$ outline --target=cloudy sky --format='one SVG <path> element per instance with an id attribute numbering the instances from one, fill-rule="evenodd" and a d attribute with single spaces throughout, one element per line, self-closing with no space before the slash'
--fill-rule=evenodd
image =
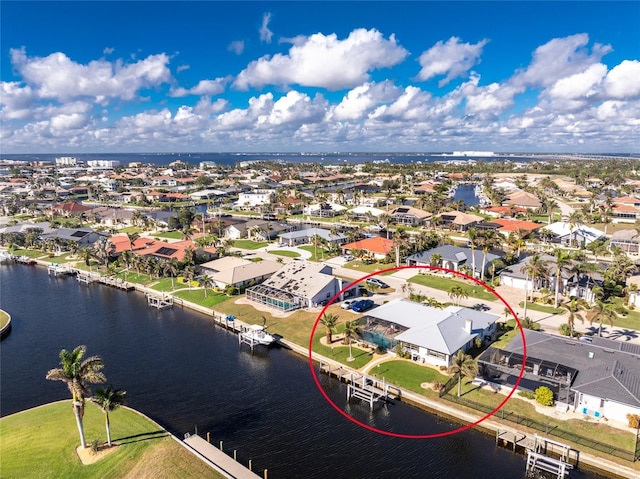
<path id="1" fill-rule="evenodd" d="M 461 150 L 540 152 L 640 152 L 640 2 L 480 2 L 362 2 L 167 2 L 3 2 L 0 29 L 0 148 L 3 153 L 307 151 L 408 151 L 431 152 Z"/>

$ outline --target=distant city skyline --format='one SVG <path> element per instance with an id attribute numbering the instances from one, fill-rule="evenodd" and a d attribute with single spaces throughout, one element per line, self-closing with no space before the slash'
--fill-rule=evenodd
<path id="1" fill-rule="evenodd" d="M 2 153 L 129 152 L 381 152 L 494 151 L 499 152 L 640 153 L 640 2 L 485 2 L 481 1 L 451 2 L 163 2 L 23 2 L 3 1 L 0 19 L 0 149 Z"/>

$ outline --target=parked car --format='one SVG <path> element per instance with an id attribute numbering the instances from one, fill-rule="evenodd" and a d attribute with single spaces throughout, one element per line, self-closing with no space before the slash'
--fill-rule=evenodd
<path id="1" fill-rule="evenodd" d="M 470 308 L 479 311 L 486 311 L 490 310 L 490 307 L 487 305 L 482 303 L 478 303 L 474 305 Z"/>
<path id="2" fill-rule="evenodd" d="M 350 300 L 346 300 L 340 305 L 341 309 L 343 309 L 347 310 L 352 309 L 352 306 L 359 300 L 351 299 Z"/>
<path id="3" fill-rule="evenodd" d="M 356 312 L 362 312 L 366 311 L 370 309 L 374 306 L 375 303 L 371 300 L 367 299 L 358 301 L 354 304 L 351 309 Z"/>
<path id="4" fill-rule="evenodd" d="M 378 287 L 382 289 L 386 289 L 390 287 L 389 285 L 382 281 L 376 278 L 367 278 L 365 283 L 372 285 L 377 285 Z"/>

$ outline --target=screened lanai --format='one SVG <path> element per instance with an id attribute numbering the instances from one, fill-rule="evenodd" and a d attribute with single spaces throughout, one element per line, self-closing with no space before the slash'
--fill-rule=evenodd
<path id="1" fill-rule="evenodd" d="M 257 303 L 262 304 L 284 311 L 291 311 L 300 308 L 302 303 L 303 303 L 301 299 L 293 294 L 265 285 L 257 285 L 246 290 L 246 295 L 249 300 Z"/>

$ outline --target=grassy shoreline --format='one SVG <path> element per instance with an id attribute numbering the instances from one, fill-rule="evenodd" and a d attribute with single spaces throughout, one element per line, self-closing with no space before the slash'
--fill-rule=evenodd
<path id="1" fill-rule="evenodd" d="M 117 448 L 93 464 L 83 465 L 76 452 L 79 440 L 70 400 L 66 400 L 47 404 L 13 414 L 0 419 L 0 455 L 2 459 L 2 477 L 9 478 L 70 477 L 97 478 L 109 477 L 116 478 L 189 477 L 218 479 L 223 477 L 179 444 L 160 426 L 139 412 L 127 407 L 120 408 L 110 414 L 113 440 Z M 106 441 L 104 416 L 97 406 L 87 403 L 84 419 L 87 442 L 91 443 L 95 439 L 101 442 Z"/>

